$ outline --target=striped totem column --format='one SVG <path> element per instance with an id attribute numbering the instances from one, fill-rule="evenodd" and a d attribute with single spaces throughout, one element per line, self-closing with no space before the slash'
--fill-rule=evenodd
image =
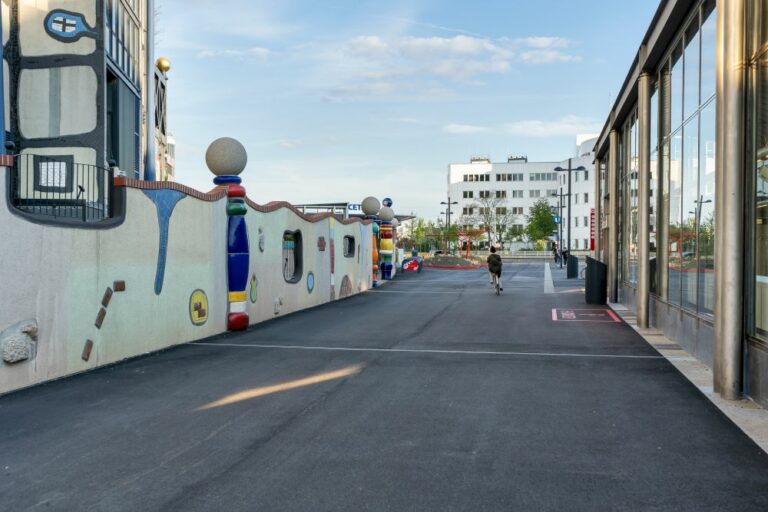
<path id="1" fill-rule="evenodd" d="M 245 216 L 247 212 L 245 201 L 246 192 L 239 176 L 247 162 L 247 155 L 243 146 L 237 140 L 225 137 L 216 140 L 209 147 L 206 153 L 206 162 L 209 168 L 216 176 L 213 181 L 217 186 L 225 188 L 227 192 L 227 257 L 228 305 L 227 329 L 232 330 L 245 330 L 249 324 L 249 317 L 247 311 L 247 295 L 246 290 L 249 273 L 249 244 Z"/>
<path id="2" fill-rule="evenodd" d="M 373 234 L 372 237 L 372 279 L 371 286 L 375 288 L 378 284 L 379 260 L 379 246 L 378 242 L 379 232 L 378 213 L 381 207 L 381 204 L 378 199 L 372 196 L 368 196 L 362 201 L 361 206 L 366 219 L 374 221 L 372 225 Z"/>
<path id="3" fill-rule="evenodd" d="M 394 212 L 391 207 L 392 205 L 392 200 L 386 197 L 383 202 L 384 206 L 380 210 L 378 215 L 381 221 L 380 242 L 381 268 L 383 280 L 391 280 L 393 275 L 394 239 L 394 234 L 392 221 L 395 217 Z"/>
<path id="4" fill-rule="evenodd" d="M 380 229 L 378 220 L 375 216 L 371 217 L 367 217 L 374 221 L 372 225 L 372 229 L 373 233 L 372 238 L 372 286 L 375 287 L 378 285 L 379 259 L 379 252 L 378 245 Z"/>

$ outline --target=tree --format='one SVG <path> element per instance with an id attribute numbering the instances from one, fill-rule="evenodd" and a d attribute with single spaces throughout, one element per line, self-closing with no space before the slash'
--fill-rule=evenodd
<path id="1" fill-rule="evenodd" d="M 527 217 L 527 224 L 525 229 L 525 233 L 531 241 L 539 241 L 548 238 L 555 230 L 557 226 L 553 217 L 551 209 L 547 199 L 540 199 L 530 208 L 530 213 Z"/>
<path id="2" fill-rule="evenodd" d="M 481 198 L 471 205 L 473 209 L 473 215 L 469 217 L 471 224 L 479 225 L 482 230 L 486 233 L 488 242 L 501 241 L 501 237 L 510 221 L 512 216 L 507 205 L 506 199 L 494 196 L 491 197 Z"/>
<path id="3" fill-rule="evenodd" d="M 526 236 L 525 227 L 520 225 L 512 225 L 504 234 L 504 240 L 508 242 L 512 242 L 523 241 L 523 238 Z"/>

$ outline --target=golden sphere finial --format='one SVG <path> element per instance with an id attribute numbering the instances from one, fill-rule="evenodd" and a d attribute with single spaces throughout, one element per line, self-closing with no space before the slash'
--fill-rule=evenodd
<path id="1" fill-rule="evenodd" d="M 156 62 L 156 66 L 161 72 L 166 73 L 171 69 L 171 65 L 170 60 L 165 57 L 159 57 Z"/>

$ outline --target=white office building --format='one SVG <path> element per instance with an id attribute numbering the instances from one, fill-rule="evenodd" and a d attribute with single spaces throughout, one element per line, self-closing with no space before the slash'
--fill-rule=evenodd
<path id="1" fill-rule="evenodd" d="M 531 162 L 524 156 L 510 156 L 506 162 L 495 163 L 487 156 L 472 157 L 468 163 L 448 164 L 448 201 L 458 203 L 451 206 L 452 224 L 457 224 L 464 229 L 481 228 L 485 219 L 494 218 L 497 223 L 493 242 L 498 243 L 502 233 L 515 226 L 524 230 L 531 207 L 542 198 L 547 198 L 554 214 L 561 217 L 563 236 L 563 247 L 568 247 L 568 222 L 570 213 L 570 248 L 574 250 L 590 250 L 590 216 L 594 201 L 594 180 L 592 148 L 596 138 L 579 136 L 577 140 L 576 156 L 562 161 Z M 569 159 L 571 168 L 570 201 L 570 211 L 568 205 L 568 177 Z M 499 214 L 495 216 L 482 211 L 489 208 Z M 558 240 L 558 234 L 553 234 L 552 240 Z M 557 205 L 562 201 L 562 209 Z"/>

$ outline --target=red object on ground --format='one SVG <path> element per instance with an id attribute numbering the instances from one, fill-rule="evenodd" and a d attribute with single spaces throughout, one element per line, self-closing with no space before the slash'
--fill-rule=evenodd
<path id="1" fill-rule="evenodd" d="M 229 313 L 227 325 L 229 330 L 234 331 L 238 331 L 247 329 L 249 322 L 249 318 L 247 313 Z"/>
<path id="2" fill-rule="evenodd" d="M 419 264 L 420 263 L 416 260 L 412 260 L 408 262 L 406 262 L 403 266 L 403 270 L 406 271 L 414 271 L 418 270 Z"/>
<path id="3" fill-rule="evenodd" d="M 245 188 L 238 184 L 230 184 L 227 188 L 227 193 L 228 197 L 246 197 L 246 192 Z"/>

